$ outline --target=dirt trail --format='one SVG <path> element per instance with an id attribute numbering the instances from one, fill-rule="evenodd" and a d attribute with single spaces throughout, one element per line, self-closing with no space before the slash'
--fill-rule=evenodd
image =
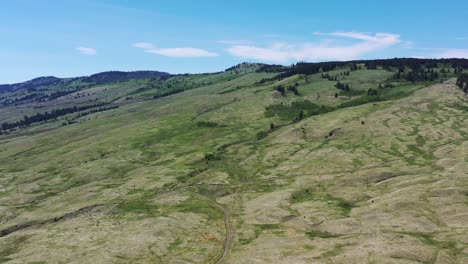
<path id="1" fill-rule="evenodd" d="M 216 200 L 205 195 L 200 194 L 198 193 L 192 192 L 192 193 L 209 200 L 210 201 L 219 209 L 223 211 L 224 217 L 224 223 L 226 231 L 226 237 L 224 243 L 223 249 L 223 253 L 215 263 L 218 264 L 222 263 L 226 258 L 229 253 L 233 236 L 232 225 L 231 226 L 230 214 L 229 210 L 224 206 L 216 201 Z M 179 185 L 171 188 L 167 190 L 163 190 L 159 192 L 162 193 L 166 193 L 171 192 L 177 190 L 181 190 L 196 187 L 192 185 Z M 201 186 L 203 185 L 199 185 L 197 186 Z"/>
<path id="2" fill-rule="evenodd" d="M 223 211 L 224 217 L 224 223 L 226 231 L 226 236 L 224 241 L 223 252 L 219 259 L 214 263 L 218 264 L 223 263 L 229 253 L 233 236 L 232 225 L 231 226 L 230 214 L 229 210 L 222 204 L 219 203 L 214 199 L 208 196 L 200 194 L 201 193 L 191 192 L 191 193 L 201 197 L 205 199 L 207 199 L 212 202 L 214 206 Z M 196 187 L 192 185 L 178 185 L 180 186 L 175 186 L 170 189 L 161 191 L 160 193 L 166 193 L 171 192 L 177 190 L 181 190 Z"/>
<path id="3" fill-rule="evenodd" d="M 226 235 L 224 241 L 223 252 L 219 258 L 215 263 L 217 264 L 221 264 L 225 260 L 229 253 L 233 236 L 233 232 L 231 222 L 229 209 L 224 206 L 224 205 L 219 203 L 214 199 L 204 195 L 197 193 L 193 193 L 198 196 L 202 197 L 205 199 L 207 199 L 212 202 L 214 206 L 223 211 L 224 217 L 224 223 L 226 231 Z"/>
<path id="4" fill-rule="evenodd" d="M 229 253 L 231 245 L 232 238 L 233 236 L 232 231 L 232 227 L 230 219 L 230 214 L 229 210 L 220 204 L 215 201 L 213 202 L 215 203 L 217 207 L 223 211 L 224 215 L 224 222 L 226 230 L 226 237 L 224 242 L 224 246 L 223 253 L 220 257 L 216 262 L 216 264 L 224 263 L 223 262 Z"/>

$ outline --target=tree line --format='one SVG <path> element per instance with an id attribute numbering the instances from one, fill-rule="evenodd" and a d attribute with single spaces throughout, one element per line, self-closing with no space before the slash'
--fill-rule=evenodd
<path id="1" fill-rule="evenodd" d="M 368 69 L 376 69 L 379 67 L 389 70 L 394 69 L 403 69 L 408 68 L 416 73 L 422 68 L 430 69 L 431 68 L 437 68 L 442 65 L 444 67 L 450 67 L 458 70 L 463 69 L 468 69 L 468 59 L 430 59 L 408 58 L 395 58 L 393 59 L 361 60 L 347 61 L 336 61 L 312 63 L 299 62 L 286 69 L 281 73 L 274 77 L 274 79 L 281 79 L 298 74 L 302 74 L 309 75 L 334 70 L 338 68 L 349 68 L 350 71 L 358 70 L 362 64 Z"/>
<path id="2" fill-rule="evenodd" d="M 282 85 L 280 85 L 278 86 L 274 89 L 281 93 L 282 96 L 285 96 L 286 94 L 286 89 L 291 92 L 295 95 L 298 96 L 300 95 L 299 92 L 297 88 L 300 85 L 297 83 L 293 84 L 295 85 L 291 85 L 286 88 Z"/>
<path id="3" fill-rule="evenodd" d="M 48 94 L 37 93 L 37 92 L 26 95 L 25 96 L 13 99 L 8 99 L 1 103 L 6 106 L 8 105 L 21 103 L 25 101 L 31 100 L 39 102 L 43 102 L 53 100 L 58 98 L 81 90 L 82 89 L 73 89 L 71 90 L 59 91 Z"/>
<path id="4" fill-rule="evenodd" d="M 323 73 L 321 74 L 321 78 L 326 79 L 330 81 L 336 81 L 338 78 L 338 76 L 348 76 L 350 75 L 350 71 L 343 71 L 345 72 L 341 72 L 339 75 L 337 74 L 333 76 L 328 73 Z"/>
<path id="5" fill-rule="evenodd" d="M 335 85 L 336 88 L 344 91 L 350 91 L 350 86 L 347 84 L 342 83 L 338 81 Z"/>
<path id="6" fill-rule="evenodd" d="M 412 82 L 423 81 L 434 81 L 440 77 L 440 75 L 438 71 L 433 69 L 434 68 L 428 69 L 424 69 L 420 68 L 411 70 L 407 72 L 406 73 L 404 69 L 400 68 L 393 74 L 393 79 L 397 80 L 402 79 Z M 444 72 L 444 77 L 446 78 L 447 76 Z"/>
<path id="7" fill-rule="evenodd" d="M 77 107 L 77 106 L 58 109 L 54 109 L 49 112 L 47 111 L 43 113 L 38 113 L 34 115 L 30 116 L 25 115 L 21 120 L 14 122 L 3 122 L 0 126 L 1 130 L 5 131 L 11 129 L 18 127 L 26 127 L 32 124 L 41 122 L 55 119 L 61 116 L 63 116 L 71 113 L 78 112 L 93 108 L 98 108 L 87 114 L 113 109 L 117 108 L 117 106 L 105 107 L 101 104 L 92 104 L 94 105 L 89 105 Z"/>
<path id="8" fill-rule="evenodd" d="M 164 97 L 175 94 L 180 93 L 185 91 L 185 89 L 176 89 L 172 90 L 164 92 L 159 93 L 153 96 L 153 99 L 156 99 Z"/>
<path id="9" fill-rule="evenodd" d="M 460 87 L 464 92 L 466 94 L 468 94 L 468 75 L 467 73 L 463 73 L 465 74 L 462 74 L 457 78 L 456 85 Z"/>

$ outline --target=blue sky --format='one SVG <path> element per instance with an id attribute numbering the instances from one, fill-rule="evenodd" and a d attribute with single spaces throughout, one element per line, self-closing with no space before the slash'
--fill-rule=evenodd
<path id="1" fill-rule="evenodd" d="M 252 0 L 220 1 L 152 1 L 70 0 L 66 1 L 16 0 L 0 2 L 0 83 L 12 83 L 46 75 L 65 77 L 81 76 L 108 70 L 158 70 L 173 73 L 190 73 L 219 71 L 244 61 L 274 63 L 287 65 L 299 61 L 318 61 L 402 57 L 468 57 L 468 1 L 375 1 L 299 1 L 256 1 Z"/>

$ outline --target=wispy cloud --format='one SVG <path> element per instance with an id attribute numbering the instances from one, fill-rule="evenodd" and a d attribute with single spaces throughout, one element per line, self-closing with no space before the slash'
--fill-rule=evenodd
<path id="1" fill-rule="evenodd" d="M 145 42 L 141 42 L 133 44 L 134 47 L 140 48 L 145 50 L 149 50 L 154 49 L 154 48 L 153 44 Z"/>
<path id="2" fill-rule="evenodd" d="M 276 42 L 267 47 L 261 47 L 250 45 L 235 45 L 228 48 L 227 50 L 231 55 L 242 58 L 253 59 L 285 63 L 289 61 L 312 60 L 347 60 L 360 58 L 364 54 L 381 50 L 397 44 L 401 42 L 399 35 L 386 33 L 377 33 L 373 35 L 356 32 L 340 32 L 326 33 L 314 32 L 315 35 L 325 36 L 335 38 L 343 38 L 355 40 L 358 43 L 344 44 L 336 44 L 332 41 L 324 41 L 316 43 L 311 42 L 299 44 L 292 44 L 280 42 Z"/>
<path id="3" fill-rule="evenodd" d="M 468 37 L 456 37 L 458 38 L 454 38 L 457 40 L 468 40 Z"/>
<path id="4" fill-rule="evenodd" d="M 142 49 L 146 52 L 160 55 L 170 57 L 184 58 L 193 57 L 214 57 L 219 55 L 213 52 L 209 52 L 209 51 L 197 48 L 190 47 L 172 48 L 157 48 L 151 43 L 144 42 L 141 42 L 133 44 L 134 47 Z"/>
<path id="5" fill-rule="evenodd" d="M 401 47 L 405 49 L 413 49 L 414 45 L 414 42 L 410 41 L 404 41 L 401 43 Z"/>
<path id="6" fill-rule="evenodd" d="M 239 39 L 237 40 L 238 39 L 235 39 L 231 40 L 220 40 L 216 42 L 218 43 L 230 45 L 245 45 L 253 43 L 251 42 L 253 41 Z"/>
<path id="7" fill-rule="evenodd" d="M 437 53 L 435 57 L 440 58 L 468 58 L 468 49 L 445 49 Z"/>
<path id="8" fill-rule="evenodd" d="M 87 47 L 77 47 L 76 49 L 81 53 L 87 55 L 95 55 L 97 54 L 97 50 L 93 48 Z"/>
<path id="9" fill-rule="evenodd" d="M 262 34 L 261 37 L 266 38 L 278 38 L 281 36 L 277 34 Z"/>
<path id="10" fill-rule="evenodd" d="M 399 38 L 400 36 L 395 34 L 383 33 L 376 33 L 375 35 L 371 35 L 366 33 L 355 32 L 354 31 L 350 32 L 340 32 L 326 33 L 316 32 L 313 34 L 318 35 L 330 36 L 341 37 L 349 38 L 367 41 L 379 43 L 394 44 L 400 42 Z"/>

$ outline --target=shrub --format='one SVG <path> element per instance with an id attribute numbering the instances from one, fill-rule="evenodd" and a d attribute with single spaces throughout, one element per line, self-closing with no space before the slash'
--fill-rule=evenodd
<path id="1" fill-rule="evenodd" d="M 256 135 L 256 138 L 259 140 L 265 138 L 268 134 L 268 133 L 264 131 L 260 131 L 262 132 L 258 132 Z"/>
<path id="2" fill-rule="evenodd" d="M 216 127 L 219 125 L 215 122 L 207 121 L 199 121 L 195 124 L 199 127 Z"/>

